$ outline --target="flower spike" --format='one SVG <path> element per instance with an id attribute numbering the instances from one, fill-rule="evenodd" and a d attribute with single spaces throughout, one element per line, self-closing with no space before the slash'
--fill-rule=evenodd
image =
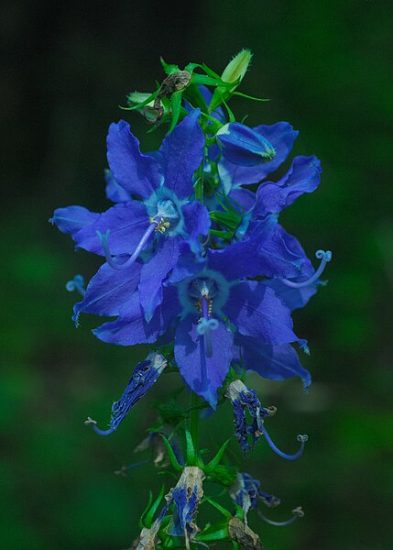
<path id="1" fill-rule="evenodd" d="M 148 355 L 146 359 L 137 365 L 129 382 L 120 399 L 112 404 L 112 411 L 109 428 L 105 430 L 101 429 L 97 426 L 97 422 L 89 417 L 85 422 L 86 425 L 92 425 L 94 431 L 99 435 L 106 436 L 112 434 L 117 428 L 137 401 L 144 396 L 157 380 L 159 376 L 167 365 L 166 359 L 159 353 L 153 352 Z"/>
<path id="2" fill-rule="evenodd" d="M 322 274 L 326 266 L 326 264 L 330 262 L 332 258 L 332 252 L 330 251 L 318 250 L 315 254 L 316 258 L 322 260 L 318 268 L 314 273 L 307 281 L 297 282 L 286 279 L 280 279 L 284 284 L 292 288 L 302 288 L 310 285 L 316 282 Z"/>

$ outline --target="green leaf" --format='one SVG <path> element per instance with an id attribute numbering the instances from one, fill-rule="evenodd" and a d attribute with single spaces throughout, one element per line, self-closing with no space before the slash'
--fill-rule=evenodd
<path id="1" fill-rule="evenodd" d="M 181 111 L 182 93 L 182 91 L 178 91 L 173 93 L 170 99 L 170 101 L 172 109 L 172 118 L 168 133 L 171 133 L 175 127 L 179 119 Z"/>
<path id="2" fill-rule="evenodd" d="M 155 500 L 152 504 L 149 510 L 144 517 L 144 523 L 145 527 L 150 528 L 152 525 L 154 518 L 154 516 L 161 502 L 164 495 L 165 489 L 163 484 L 160 491 L 160 492 Z"/>
<path id="3" fill-rule="evenodd" d="M 218 465 L 220 463 L 223 456 L 230 441 L 230 439 L 227 439 L 221 447 L 215 456 L 207 465 L 205 469 L 206 473 L 210 473 L 214 471 L 214 470 Z"/>
<path id="4" fill-rule="evenodd" d="M 168 454 L 168 457 L 172 466 L 175 470 L 179 472 L 183 470 L 183 466 L 179 463 L 171 445 L 168 439 L 162 434 L 160 434 L 162 438 Z"/>
<path id="5" fill-rule="evenodd" d="M 205 500 L 206 501 L 219 511 L 225 517 L 229 519 L 232 515 L 229 511 L 216 501 L 214 500 L 210 497 L 205 497 L 204 501 Z"/>
<path id="6" fill-rule="evenodd" d="M 255 101 L 263 102 L 267 102 L 272 101 L 268 98 L 259 98 L 240 92 L 236 91 L 232 94 L 235 96 L 237 96 L 241 97 Z"/>
<path id="7" fill-rule="evenodd" d="M 231 123 L 236 121 L 236 118 L 234 114 L 225 100 L 223 98 L 222 102 L 227 112 L 229 120 Z"/>
<path id="8" fill-rule="evenodd" d="M 199 534 L 195 539 L 197 541 L 207 541 L 205 542 L 211 541 L 215 541 L 227 539 L 229 538 L 228 530 L 226 525 L 218 529 L 214 528 L 217 530 L 208 531 L 204 533 Z"/>
<path id="9" fill-rule="evenodd" d="M 172 74 L 179 71 L 180 70 L 178 66 L 178 65 L 173 64 L 169 64 L 165 62 L 165 61 L 161 56 L 160 61 L 165 73 L 168 75 Z"/>
<path id="10" fill-rule="evenodd" d="M 197 461 L 197 456 L 194 444 L 192 438 L 191 433 L 187 430 L 185 431 L 186 441 L 186 461 L 187 465 L 191 466 L 196 465 Z"/>
<path id="11" fill-rule="evenodd" d="M 209 475 L 210 479 L 215 482 L 220 484 L 226 487 L 230 487 L 234 483 L 236 479 L 237 471 L 235 467 L 220 465 L 219 463 L 215 468 Z"/>
<path id="12" fill-rule="evenodd" d="M 148 502 L 141 516 L 139 523 L 139 525 L 141 529 L 146 526 L 145 521 L 145 517 L 152 503 L 153 497 L 152 493 L 153 492 L 149 491 L 149 495 Z"/>

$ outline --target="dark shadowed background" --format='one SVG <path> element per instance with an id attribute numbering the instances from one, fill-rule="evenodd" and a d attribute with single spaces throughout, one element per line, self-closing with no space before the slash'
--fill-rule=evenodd
<path id="1" fill-rule="evenodd" d="M 296 432 L 308 432 L 311 438 L 304 457 L 295 464 L 283 462 L 261 443 L 243 466 L 261 481 L 264 488 L 282 498 L 282 510 L 274 511 L 274 518 L 283 519 L 291 509 L 302 503 L 307 516 L 286 530 L 266 525 L 251 513 L 250 524 L 261 533 L 267 550 L 383 550 L 391 548 L 392 460 L 392 309 L 393 259 L 392 182 L 389 171 L 392 154 L 392 33 L 389 1 L 355 0 L 232 1 L 136 2 L 5 0 L 1 6 L 0 23 L 5 49 L 0 86 L 2 129 L 2 275 L 2 382 L 0 386 L 1 478 L 0 548 L 28 550 L 77 549 L 114 550 L 128 547 L 138 532 L 137 522 L 151 489 L 156 493 L 162 482 L 151 462 L 130 470 L 127 477 L 112 475 L 120 466 L 150 458 L 133 452 L 155 417 L 153 404 L 167 398 L 177 386 L 172 375 L 164 376 L 113 436 L 102 440 L 82 424 L 88 414 L 106 424 L 112 401 L 118 398 L 144 348 L 120 349 L 100 343 L 89 331 L 99 320 L 86 317 L 77 331 L 69 318 L 76 297 L 65 292 L 64 283 L 78 272 L 90 278 L 99 262 L 83 252 L 74 253 L 71 240 L 46 223 L 54 208 L 78 203 L 100 211 L 108 206 L 104 195 L 105 139 L 108 123 L 123 117 L 132 123 L 145 151 L 156 148 L 163 133 L 146 134 L 142 118 L 118 110 L 129 90 L 149 91 L 163 77 L 158 56 L 182 66 L 190 61 L 203 62 L 220 72 L 230 57 L 244 46 L 254 50 L 253 66 L 242 84 L 245 92 L 273 99 L 263 104 L 234 100 L 235 113 L 248 115 L 250 125 L 285 120 L 301 131 L 294 153 L 319 155 L 324 170 L 322 184 L 315 194 L 304 196 L 282 216 L 287 229 L 298 236 L 310 256 L 316 248 L 331 248 L 335 258 L 328 268 L 329 283 L 295 319 L 298 334 L 309 339 L 312 354 L 303 361 L 313 374 L 314 384 L 306 396 L 297 381 L 276 384 L 254 379 L 253 384 L 266 403 L 280 406 L 270 430 L 282 447 L 292 450 Z M 233 431 L 229 408 L 203 423 L 204 444 L 213 448 Z"/>

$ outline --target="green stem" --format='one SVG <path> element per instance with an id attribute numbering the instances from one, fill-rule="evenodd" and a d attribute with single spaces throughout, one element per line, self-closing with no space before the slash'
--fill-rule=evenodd
<path id="1" fill-rule="evenodd" d="M 199 409 L 198 397 L 193 391 L 191 395 L 190 418 L 190 431 L 195 449 L 198 454 L 199 438 L 199 414 L 200 416 Z"/>

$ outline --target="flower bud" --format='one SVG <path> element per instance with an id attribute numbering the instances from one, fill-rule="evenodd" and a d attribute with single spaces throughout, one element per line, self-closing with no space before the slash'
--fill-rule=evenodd
<path id="1" fill-rule="evenodd" d="M 243 49 L 230 61 L 224 70 L 221 77 L 223 81 L 230 83 L 235 83 L 242 80 L 247 72 L 249 65 L 251 61 L 252 55 L 251 51 L 247 49 Z"/>
<path id="2" fill-rule="evenodd" d="M 217 132 L 216 137 L 218 143 L 222 151 L 223 156 L 229 161 L 234 164 L 244 166 L 255 166 L 271 160 L 275 157 L 276 152 L 272 144 L 258 132 L 245 125 L 236 122 L 226 124 Z"/>

